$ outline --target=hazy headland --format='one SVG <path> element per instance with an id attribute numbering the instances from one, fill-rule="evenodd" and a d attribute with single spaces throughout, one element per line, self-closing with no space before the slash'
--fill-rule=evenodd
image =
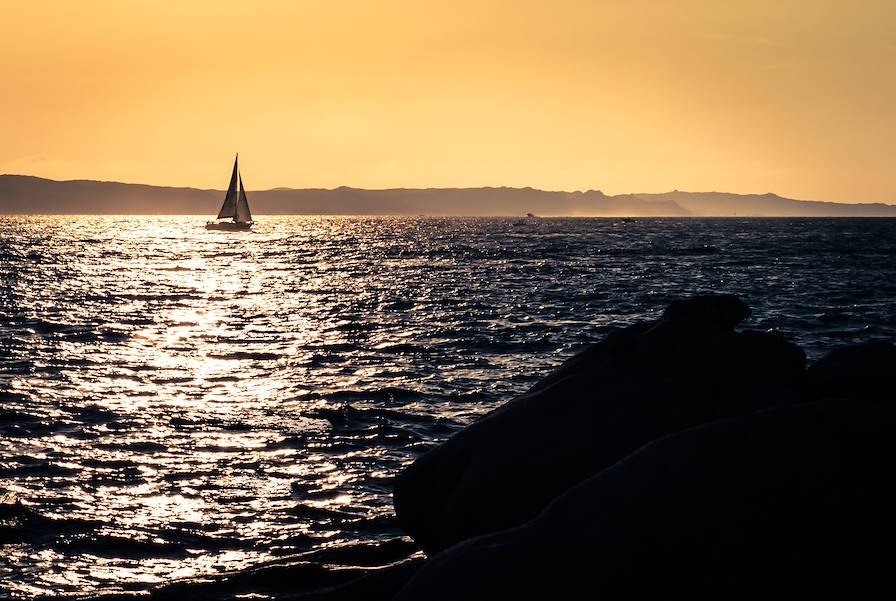
<path id="1" fill-rule="evenodd" d="M 723 216 L 812 217 L 835 216 L 896 216 L 896 205 L 877 203 L 842 203 L 784 198 L 775 194 L 739 194 L 720 192 L 687 192 L 677 191 L 655 194 L 631 194 L 607 195 L 598 190 L 572 192 L 506 187 L 454 188 L 400 188 L 379 190 L 340 187 L 332 189 L 303 189 L 281 188 L 248 192 L 253 213 L 260 214 L 490 216 L 516 216 L 531 213 L 541 216 L 622 216 L 645 217 Z M 216 213 L 225 191 L 182 187 L 170 187 L 87 180 L 59 181 L 23 175 L 0 175 L 0 214 L 185 214 L 208 215 Z"/>

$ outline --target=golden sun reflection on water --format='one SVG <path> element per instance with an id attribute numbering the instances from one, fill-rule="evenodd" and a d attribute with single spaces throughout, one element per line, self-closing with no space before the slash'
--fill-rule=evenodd
<path id="1" fill-rule="evenodd" d="M 633 299 L 634 285 L 662 295 L 669 282 L 706 281 L 675 254 L 680 277 L 670 279 L 667 259 L 598 255 L 593 249 L 618 244 L 621 225 L 602 221 L 534 220 L 525 231 L 508 220 L 311 217 L 262 217 L 252 231 L 234 234 L 204 230 L 204 217 L 132 216 L 0 218 L 0 311 L 0 385 L 0 478 L 0 492 L 15 492 L 35 527 L 21 532 L 20 544 L 4 546 L 5 563 L 0 562 L 0 593 L 54 594 L 141 589 L 144 583 L 215 574 L 290 558 L 321 546 L 376 541 L 401 536 L 391 504 L 392 477 L 400 467 L 502 400 L 520 393 L 579 346 L 615 322 L 646 318 L 652 304 L 630 302 L 622 313 L 606 311 L 609 297 L 581 287 L 583 280 L 614 290 L 612 298 Z M 707 243 L 692 225 L 670 233 L 668 225 L 634 225 L 649 230 L 637 240 L 695 246 Z M 632 282 L 613 279 L 632 272 Z"/>
<path id="2" fill-rule="evenodd" d="M 50 588 L 68 586 L 82 589 L 90 582 L 154 582 L 243 567 L 269 556 L 262 550 L 227 547 L 261 539 L 284 540 L 313 533 L 307 525 L 287 513 L 297 504 L 291 484 L 293 478 L 314 479 L 310 492 L 332 490 L 353 480 L 333 464 L 305 463 L 295 445 L 282 445 L 289 436 L 325 431 L 324 422 L 301 416 L 301 405 L 288 400 L 308 391 L 302 378 L 284 375 L 305 342 L 321 340 L 320 320 L 312 317 L 315 298 L 305 298 L 301 288 L 289 290 L 289 304 L 305 312 L 283 307 L 283 295 L 266 293 L 266 286 L 282 293 L 296 274 L 294 269 L 258 259 L 266 239 L 211 234 L 179 219 L 159 222 L 128 218 L 114 237 L 106 241 L 111 259 L 79 262 L 75 281 L 88 283 L 86 295 L 107 306 L 101 314 L 76 303 L 58 321 L 115 324 L 108 343 L 61 340 L 54 345 L 56 357 L 43 363 L 49 369 L 59 356 L 82 367 L 66 371 L 64 385 L 47 386 L 41 379 L 16 378 L 12 387 L 29 395 L 45 392 L 62 401 L 75 391 L 101 419 L 89 427 L 100 444 L 84 452 L 84 438 L 69 432 L 43 438 L 45 461 L 57 455 L 77 458 L 69 462 L 54 462 L 59 468 L 92 473 L 91 482 L 74 486 L 77 499 L 45 514 L 60 519 L 80 517 L 96 521 L 113 549 L 125 538 L 145 546 L 147 557 L 132 560 L 86 554 L 39 578 Z M 152 534 L 176 528 L 200 537 L 198 548 L 177 559 L 151 558 L 160 538 Z M 308 501 L 308 507 L 337 509 L 353 500 L 350 494 L 338 494 Z M 323 541 L 333 537 L 334 528 L 314 528 L 314 535 Z M 39 562 L 56 563 L 62 556 L 46 550 Z M 10 485 L 8 489 L 33 498 L 29 487 Z M 270 513 L 286 512 L 279 519 L 257 519 Z"/>

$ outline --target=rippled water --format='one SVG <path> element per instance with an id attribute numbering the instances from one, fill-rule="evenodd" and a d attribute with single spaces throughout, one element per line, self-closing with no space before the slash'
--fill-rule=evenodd
<path id="1" fill-rule="evenodd" d="M 250 233 L 209 232 L 194 217 L 0 217 L 0 490 L 22 499 L 30 513 L 0 522 L 0 594 L 66 593 L 139 589 L 149 584 L 251 566 L 322 545 L 400 536 L 391 515 L 390 480 L 400 466 L 499 402 L 525 390 L 553 367 L 613 326 L 655 316 L 674 297 L 708 291 L 740 293 L 755 310 L 746 328 L 778 330 L 804 344 L 811 358 L 840 343 L 892 337 L 896 329 L 896 220 L 874 219 L 456 219 L 264 217 Z"/>

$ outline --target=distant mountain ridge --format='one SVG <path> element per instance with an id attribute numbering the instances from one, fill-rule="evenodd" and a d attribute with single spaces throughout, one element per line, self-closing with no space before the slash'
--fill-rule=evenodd
<path id="1" fill-rule="evenodd" d="M 610 196 L 598 190 L 579 192 L 546 191 L 529 188 L 490 187 L 472 188 L 402 188 L 378 190 L 341 187 L 333 189 L 302 189 L 280 188 L 247 192 L 254 214 L 399 215 L 519 216 L 528 213 L 546 216 L 764 216 L 896 216 L 896 205 L 877 203 L 853 204 L 788 199 L 772 194 L 757 195 L 710 192 L 670 192 L 658 194 L 625 194 Z M 169 187 L 88 180 L 59 181 L 24 175 L 0 175 L 0 214 L 182 214 L 215 215 L 224 196 L 224 191 L 179 187 Z"/>
<path id="2" fill-rule="evenodd" d="M 646 200 L 661 200 L 675 203 L 684 208 L 693 216 L 729 216 L 733 215 L 754 216 L 896 216 L 896 205 L 880 203 L 838 203 L 823 201 L 790 199 L 771 193 L 761 194 L 742 194 L 711 192 L 683 192 L 677 191 L 658 194 L 636 194 L 638 198 Z"/>

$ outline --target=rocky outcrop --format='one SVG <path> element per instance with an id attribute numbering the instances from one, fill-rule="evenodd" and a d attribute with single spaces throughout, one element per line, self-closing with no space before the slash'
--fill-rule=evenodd
<path id="1" fill-rule="evenodd" d="M 415 462 L 398 477 L 395 488 L 396 511 L 402 524 L 428 551 L 430 558 L 328 591 L 327 599 L 438 600 L 629 598 L 686 595 L 690 597 L 864 595 L 890 588 L 890 544 L 896 534 L 896 480 L 889 476 L 896 459 L 896 399 L 890 377 L 896 370 L 896 347 L 889 343 L 872 343 L 834 350 L 806 370 L 803 351 L 775 334 L 734 330 L 750 311 L 743 302 L 732 296 L 705 296 L 674 302 L 655 323 L 638 323 L 615 332 L 567 362 L 524 395 L 504 405 Z"/>
<path id="2" fill-rule="evenodd" d="M 877 400 L 893 400 L 895 395 L 894 378 L 896 374 L 896 346 L 889 342 L 875 342 L 836 349 L 830 352 L 817 362 L 810 366 L 806 373 L 805 392 L 807 398 L 812 399 L 831 398 Z"/>
<path id="3" fill-rule="evenodd" d="M 748 307 L 736 297 L 723 295 L 698 297 L 672 303 L 657 322 L 636 324 L 616 332 L 571 360 L 526 393 L 473 424 L 415 462 L 398 477 L 394 489 L 395 508 L 402 526 L 431 554 L 467 538 L 517 526 L 537 516 L 553 499 L 577 484 L 595 475 L 656 438 L 721 418 L 800 401 L 805 362 L 803 350 L 776 335 L 756 332 L 735 332 L 734 327 L 751 313 Z"/>
<path id="4" fill-rule="evenodd" d="M 399 601 L 526 599 L 641 598 L 654 594 L 708 598 L 736 596 L 797 594 L 800 598 L 825 593 L 848 591 L 852 597 L 891 587 L 891 555 L 888 551 L 896 534 L 896 483 L 891 474 L 896 454 L 896 413 L 888 407 L 853 402 L 825 401 L 763 411 L 707 424 L 662 438 L 561 495 L 536 518 L 522 526 L 466 541 L 430 559 L 395 598 Z"/>

